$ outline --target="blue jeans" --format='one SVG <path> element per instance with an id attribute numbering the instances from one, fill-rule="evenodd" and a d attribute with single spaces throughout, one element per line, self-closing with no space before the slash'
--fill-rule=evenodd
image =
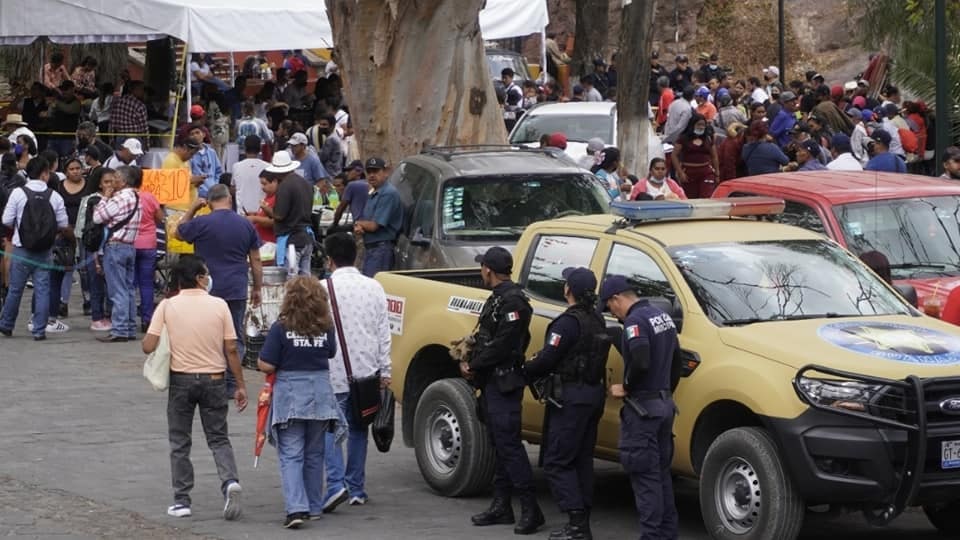
<path id="1" fill-rule="evenodd" d="M 287 278 L 290 279 L 299 275 L 304 276 L 311 276 L 311 260 L 313 249 L 313 240 L 311 236 L 306 245 L 298 250 L 293 244 L 287 244 L 286 268 L 287 266 Z"/>
<path id="2" fill-rule="evenodd" d="M 277 430 L 278 439 L 277 449 L 286 514 L 308 512 L 312 515 L 322 514 L 323 498 L 323 469 L 325 444 L 328 422 L 323 420 L 305 420 L 295 419 L 288 422 L 285 427 Z"/>
<path id="3" fill-rule="evenodd" d="M 28 280 L 32 277 L 34 286 L 35 304 L 33 316 L 33 335 L 37 337 L 44 336 L 50 307 L 49 302 L 50 274 L 49 267 L 52 263 L 52 251 L 32 252 L 20 247 L 14 247 L 11 261 L 9 287 L 0 318 L 0 329 L 11 332 L 15 326 L 21 300 Z"/>
<path id="4" fill-rule="evenodd" d="M 239 300 L 226 300 L 232 319 L 237 337 L 238 356 L 242 362 L 245 351 L 244 334 L 243 324 L 246 310 L 247 299 L 241 299 Z M 232 399 L 236 388 L 235 378 L 228 365 L 226 372 L 226 386 L 228 399 Z"/>
<path id="5" fill-rule="evenodd" d="M 394 263 L 394 244 L 391 242 L 380 242 L 372 247 L 366 246 L 365 251 L 362 273 L 368 277 L 374 277 L 376 273 L 383 271 L 388 271 L 392 270 Z"/>
<path id="6" fill-rule="evenodd" d="M 91 320 L 95 322 L 105 319 L 105 305 L 106 287 L 105 276 L 96 272 L 96 254 L 91 254 L 85 261 L 89 285 L 91 316 Z"/>
<path id="7" fill-rule="evenodd" d="M 111 317 L 112 326 L 111 335 L 121 337 L 132 338 L 136 337 L 134 282 L 136 251 L 131 244 L 109 243 L 104 248 L 104 257 L 103 266 L 105 274 L 108 292 L 113 305 Z"/>
<path id="8" fill-rule="evenodd" d="M 140 301 L 140 317 L 143 325 L 148 326 L 151 320 L 154 309 L 154 277 L 156 265 L 156 249 L 136 249 L 135 262 L 135 280 L 139 289 Z"/>
<path id="9" fill-rule="evenodd" d="M 327 451 L 325 457 L 327 484 L 327 498 L 345 486 L 351 497 L 367 497 L 364 487 L 365 481 L 365 466 L 368 442 L 368 428 L 356 426 L 352 417 L 350 396 L 349 392 L 336 394 L 339 405 L 348 422 L 347 451 L 346 467 L 344 467 L 343 448 L 336 443 L 334 434 L 327 433 L 326 438 Z"/>

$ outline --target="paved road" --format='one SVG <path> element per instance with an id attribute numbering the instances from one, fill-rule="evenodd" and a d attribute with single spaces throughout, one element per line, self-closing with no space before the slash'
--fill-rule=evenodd
<path id="1" fill-rule="evenodd" d="M 279 535 L 283 508 L 274 450 L 267 447 L 259 469 L 252 469 L 252 446 L 255 415 L 253 409 L 241 414 L 231 413 L 230 424 L 244 488 L 244 519 L 228 523 L 221 519 L 222 504 L 215 469 L 197 420 L 195 427 L 194 461 L 197 473 L 193 518 L 175 519 L 164 515 L 171 498 L 165 415 L 166 395 L 152 391 L 140 374 L 143 358 L 137 343 L 103 345 L 95 341 L 81 316 L 68 319 L 74 330 L 35 344 L 24 329 L 27 319 L 22 313 L 14 338 L 0 338 L 0 491 L 0 536 L 31 538 L 271 538 Z M 449 499 L 436 496 L 422 483 L 412 451 L 399 444 L 388 454 L 378 454 L 371 443 L 367 486 L 373 500 L 365 507 L 344 507 L 300 532 L 305 538 L 322 537 L 354 539 L 448 539 L 465 536 L 477 539 L 512 538 L 512 531 L 505 527 L 477 529 L 469 525 L 469 515 L 485 507 L 486 499 Z M 634 538 L 632 498 L 628 482 L 615 464 L 597 461 L 598 479 L 594 528 L 597 539 Z M 886 529 L 870 529 L 858 515 L 835 518 L 811 517 L 802 537 L 810 539 L 921 539 L 937 537 L 921 513 L 910 512 Z M 700 518 L 695 485 L 682 481 L 677 489 L 683 539 L 708 539 Z M 536 474 L 550 527 L 561 523 L 561 517 L 550 501 L 541 472 Z M 249 392 L 255 396 L 259 386 L 259 375 L 248 371 Z"/>

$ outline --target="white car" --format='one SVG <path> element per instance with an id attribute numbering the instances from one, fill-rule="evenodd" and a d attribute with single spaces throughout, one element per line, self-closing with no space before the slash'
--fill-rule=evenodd
<path id="1" fill-rule="evenodd" d="M 509 144 L 514 145 L 525 145 L 529 147 L 538 147 L 541 135 L 561 132 L 566 136 L 568 141 L 565 153 L 575 161 L 580 160 L 586 153 L 587 140 L 595 137 L 603 140 L 606 146 L 617 146 L 617 115 L 616 104 L 612 102 L 548 102 L 536 105 L 525 113 L 514 127 L 509 136 Z M 664 157 L 664 145 L 650 124 L 648 138 L 648 160 L 657 157 Z M 636 172 L 639 175 L 646 175 L 646 170 Z M 621 148 L 621 155 L 630 150 Z"/>

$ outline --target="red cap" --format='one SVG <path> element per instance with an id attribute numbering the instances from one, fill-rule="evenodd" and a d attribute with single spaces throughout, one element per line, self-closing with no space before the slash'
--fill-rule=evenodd
<path id="1" fill-rule="evenodd" d="M 558 148 L 562 150 L 565 150 L 567 146 L 567 138 L 564 133 L 557 132 L 550 135 L 549 140 L 549 145 L 552 147 Z"/>
<path id="2" fill-rule="evenodd" d="M 844 90 L 842 86 L 839 85 L 835 85 L 831 87 L 831 97 L 834 98 L 839 98 L 843 97 L 844 94 Z"/>
<path id="3" fill-rule="evenodd" d="M 204 116 L 205 112 L 204 108 L 200 105 L 193 105 L 190 109 L 190 116 L 193 118 L 200 118 Z"/>

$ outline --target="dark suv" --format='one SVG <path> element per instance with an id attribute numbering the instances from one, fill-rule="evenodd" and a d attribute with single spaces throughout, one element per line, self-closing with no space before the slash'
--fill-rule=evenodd
<path id="1" fill-rule="evenodd" d="M 404 206 L 404 228 L 397 242 L 397 269 L 419 269 L 475 266 L 474 257 L 494 245 L 512 248 L 526 227 L 532 223 L 565 216 L 609 213 L 609 198 L 604 188 L 594 176 L 577 167 L 561 152 L 548 149 L 523 149 L 507 146 L 486 145 L 482 146 L 434 147 L 402 160 L 388 180 L 399 190 Z"/>

